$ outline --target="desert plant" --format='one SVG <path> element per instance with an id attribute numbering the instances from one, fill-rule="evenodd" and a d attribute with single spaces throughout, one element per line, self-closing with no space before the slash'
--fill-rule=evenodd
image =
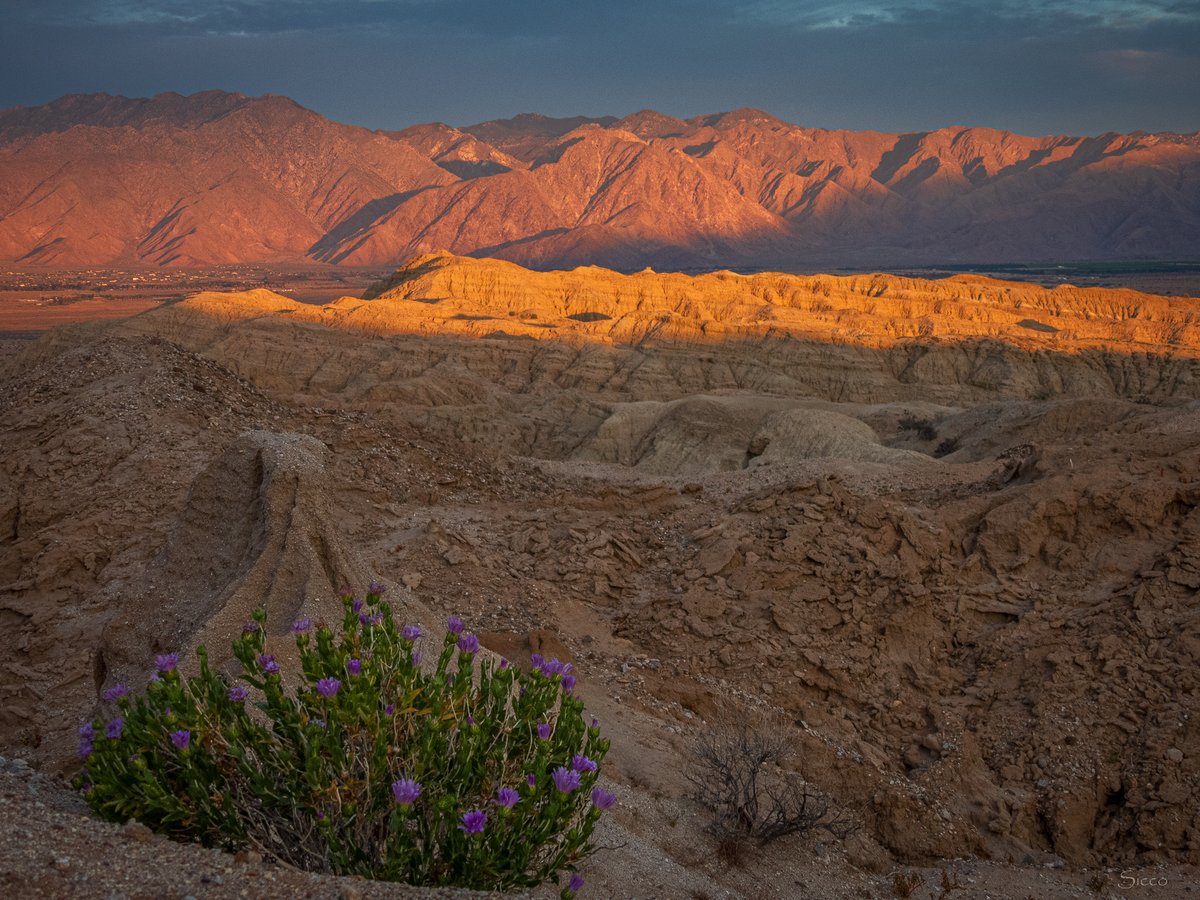
<path id="1" fill-rule="evenodd" d="M 916 873 L 907 873 L 897 872 L 893 877 L 892 887 L 894 896 L 900 900 L 911 898 L 917 889 L 924 885 L 925 878 Z"/>
<path id="2" fill-rule="evenodd" d="M 784 724 L 764 717 L 726 714 L 713 727 L 699 734 L 693 748 L 694 765 L 686 775 L 695 789 L 695 798 L 712 811 L 713 817 L 707 826 L 725 855 L 732 855 L 729 846 L 751 838 L 764 844 L 785 835 L 821 829 L 843 839 L 856 829 L 847 816 L 836 810 L 796 773 L 783 769 L 790 756 L 792 744 Z"/>
<path id="3" fill-rule="evenodd" d="M 363 602 L 347 595 L 340 633 L 305 619 L 293 624 L 300 667 L 294 691 L 286 690 L 278 662 L 265 651 L 265 611 L 259 609 L 232 646 L 242 677 L 232 684 L 211 670 L 204 647 L 197 648 L 199 675 L 183 678 L 175 654 L 161 656 L 144 696 L 133 697 L 120 684 L 105 693 L 116 714 L 83 726 L 80 751 L 86 763 L 78 782 L 92 808 L 103 817 L 120 823 L 133 817 L 161 833 L 230 849 L 249 846 L 302 869 L 420 884 L 503 890 L 557 881 L 596 849 L 589 841 L 596 821 L 615 799 L 595 784 L 607 746 L 595 721 L 586 724 L 570 665 L 535 657 L 531 673 L 477 658 L 478 639 L 452 617 L 435 662 L 421 667 L 418 626 L 398 627 L 374 584 Z M 574 873 L 562 896 L 572 897 L 583 881 Z"/>
<path id="4" fill-rule="evenodd" d="M 903 431 L 914 431 L 921 440 L 929 441 L 937 437 L 937 432 L 932 420 L 925 418 L 919 418 L 911 413 L 905 413 L 898 419 L 898 430 Z"/>
<path id="5" fill-rule="evenodd" d="M 960 445 L 960 441 L 958 437 L 951 436 L 942 440 L 936 448 L 933 455 L 937 458 L 941 458 L 957 451 Z"/>

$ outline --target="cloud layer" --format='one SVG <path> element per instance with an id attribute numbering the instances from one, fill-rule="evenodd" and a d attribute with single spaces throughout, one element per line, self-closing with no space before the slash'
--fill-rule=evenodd
<path id="1" fill-rule="evenodd" d="M 1029 133 L 1096 133 L 1109 130 L 1196 130 L 1200 125 L 1194 85 L 1200 83 L 1200 4 L 1178 0 L 856 0 L 849 2 L 765 0 L 355 0 L 7 0 L 0 37 L 0 106 L 45 102 L 62 93 L 102 90 L 133 95 L 214 88 L 286 94 L 332 117 L 385 128 L 438 119 L 460 124 L 529 110 L 552 114 L 622 114 L 645 106 L 682 116 L 752 104 L 805 125 L 909 131 L 955 124 L 989 125 Z"/>

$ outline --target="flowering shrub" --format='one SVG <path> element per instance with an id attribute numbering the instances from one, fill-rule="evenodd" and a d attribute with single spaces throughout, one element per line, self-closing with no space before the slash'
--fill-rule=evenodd
<path id="1" fill-rule="evenodd" d="M 340 634 L 306 619 L 293 624 L 301 670 L 294 692 L 286 690 L 276 660 L 264 651 L 265 611 L 259 610 L 232 646 L 243 673 L 232 685 L 210 669 L 204 647 L 198 648 L 199 675 L 181 678 L 176 654 L 156 657 L 157 671 L 144 696 L 133 696 L 120 684 L 104 695 L 115 708 L 110 716 L 82 726 L 80 753 L 86 764 L 77 782 L 95 812 L 118 823 L 134 817 L 160 833 L 226 848 L 253 847 L 300 868 L 412 883 L 506 890 L 554 881 L 595 850 L 589 838 L 601 814 L 615 799 L 595 784 L 608 745 L 595 722 L 585 723 L 569 665 L 534 657 L 534 671 L 524 674 L 503 661 L 477 660 L 478 639 L 452 617 L 435 665 L 421 668 L 417 626 L 398 627 L 374 584 L 364 602 L 347 596 Z M 576 872 L 561 893 L 569 899 L 583 884 Z"/>

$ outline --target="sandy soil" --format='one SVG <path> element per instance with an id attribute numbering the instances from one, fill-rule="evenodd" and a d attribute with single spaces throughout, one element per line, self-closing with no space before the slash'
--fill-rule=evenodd
<path id="1" fill-rule="evenodd" d="M 329 609 L 340 580 L 384 579 L 405 617 L 431 627 L 456 612 L 481 633 L 486 646 L 520 660 L 538 648 L 576 661 L 582 695 L 614 743 L 604 775 L 620 799 L 584 872 L 595 897 L 892 897 L 903 873 L 925 879 L 914 897 L 1194 896 L 1200 852 L 1200 740 L 1196 659 L 1200 649 L 1200 416 L 1194 353 L 1037 351 L 999 334 L 983 353 L 968 342 L 927 347 L 928 365 L 898 366 L 892 349 L 772 337 L 756 342 L 694 341 L 705 298 L 685 295 L 673 333 L 630 345 L 571 333 L 541 295 L 513 296 L 500 276 L 460 284 L 450 325 L 433 335 L 346 322 L 347 305 L 305 321 L 287 299 L 262 292 L 194 298 L 118 323 L 91 323 L 53 332 L 5 357 L 0 412 L 0 751 L 34 767 L 7 764 L 2 795 L 29 833 L 0 839 L 0 875 L 17 892 L 77 890 L 76 872 L 101 880 L 127 833 L 86 819 L 55 778 L 74 769 L 74 730 L 115 680 L 143 684 L 154 652 L 223 647 L 259 603 L 276 623 Z M 854 819 L 858 831 L 844 841 L 816 831 L 749 850 L 739 866 L 721 861 L 687 781 L 694 741 L 725 710 L 771 709 L 791 723 L 792 773 Z M 184 847 L 192 856 L 163 851 L 147 892 L 196 892 L 196 872 L 248 885 L 231 860 Z M 564 330 L 559 340 L 513 341 L 471 333 L 502 302 Z M 1122 324 L 1088 293 L 1092 333 Z M 103 891 L 132 891 L 139 868 Z M 314 896 L 336 896 L 341 886 L 312 881 Z"/>

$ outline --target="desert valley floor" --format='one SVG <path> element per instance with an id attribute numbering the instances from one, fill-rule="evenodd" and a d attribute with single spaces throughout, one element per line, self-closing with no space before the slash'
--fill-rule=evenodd
<path id="1" fill-rule="evenodd" d="M 28 838 L 0 847 L 0 888 L 14 896 L 60 896 L 86 883 L 133 895 L 251 896 L 271 879 L 295 896 L 409 896 L 403 888 L 304 877 L 91 823 L 55 779 L 74 765 L 75 730 L 114 681 L 144 685 L 153 654 L 207 645 L 218 659 L 257 604 L 267 604 L 280 658 L 290 653 L 286 626 L 299 614 L 335 618 L 338 587 L 382 579 L 402 616 L 433 629 L 451 613 L 469 620 L 489 649 L 526 663 L 533 651 L 575 660 L 582 695 L 614 744 L 605 772 L 619 801 L 585 870 L 590 897 L 893 897 L 898 871 L 926 879 L 913 897 L 1200 896 L 1200 300 L 1117 289 L 1047 288 L 965 274 L 936 281 L 886 275 L 818 276 L 525 271 L 512 263 L 427 253 L 357 297 L 307 304 L 268 290 L 195 293 L 127 318 L 79 323 L 2 346 L 0 379 L 0 755 L 29 761 L 0 766 L 0 807 L 21 819 Z M 819 833 L 775 841 L 732 866 L 716 858 L 686 777 L 694 737 L 726 710 L 777 709 L 792 723 L 798 772 L 860 825 L 845 842 Z"/>

